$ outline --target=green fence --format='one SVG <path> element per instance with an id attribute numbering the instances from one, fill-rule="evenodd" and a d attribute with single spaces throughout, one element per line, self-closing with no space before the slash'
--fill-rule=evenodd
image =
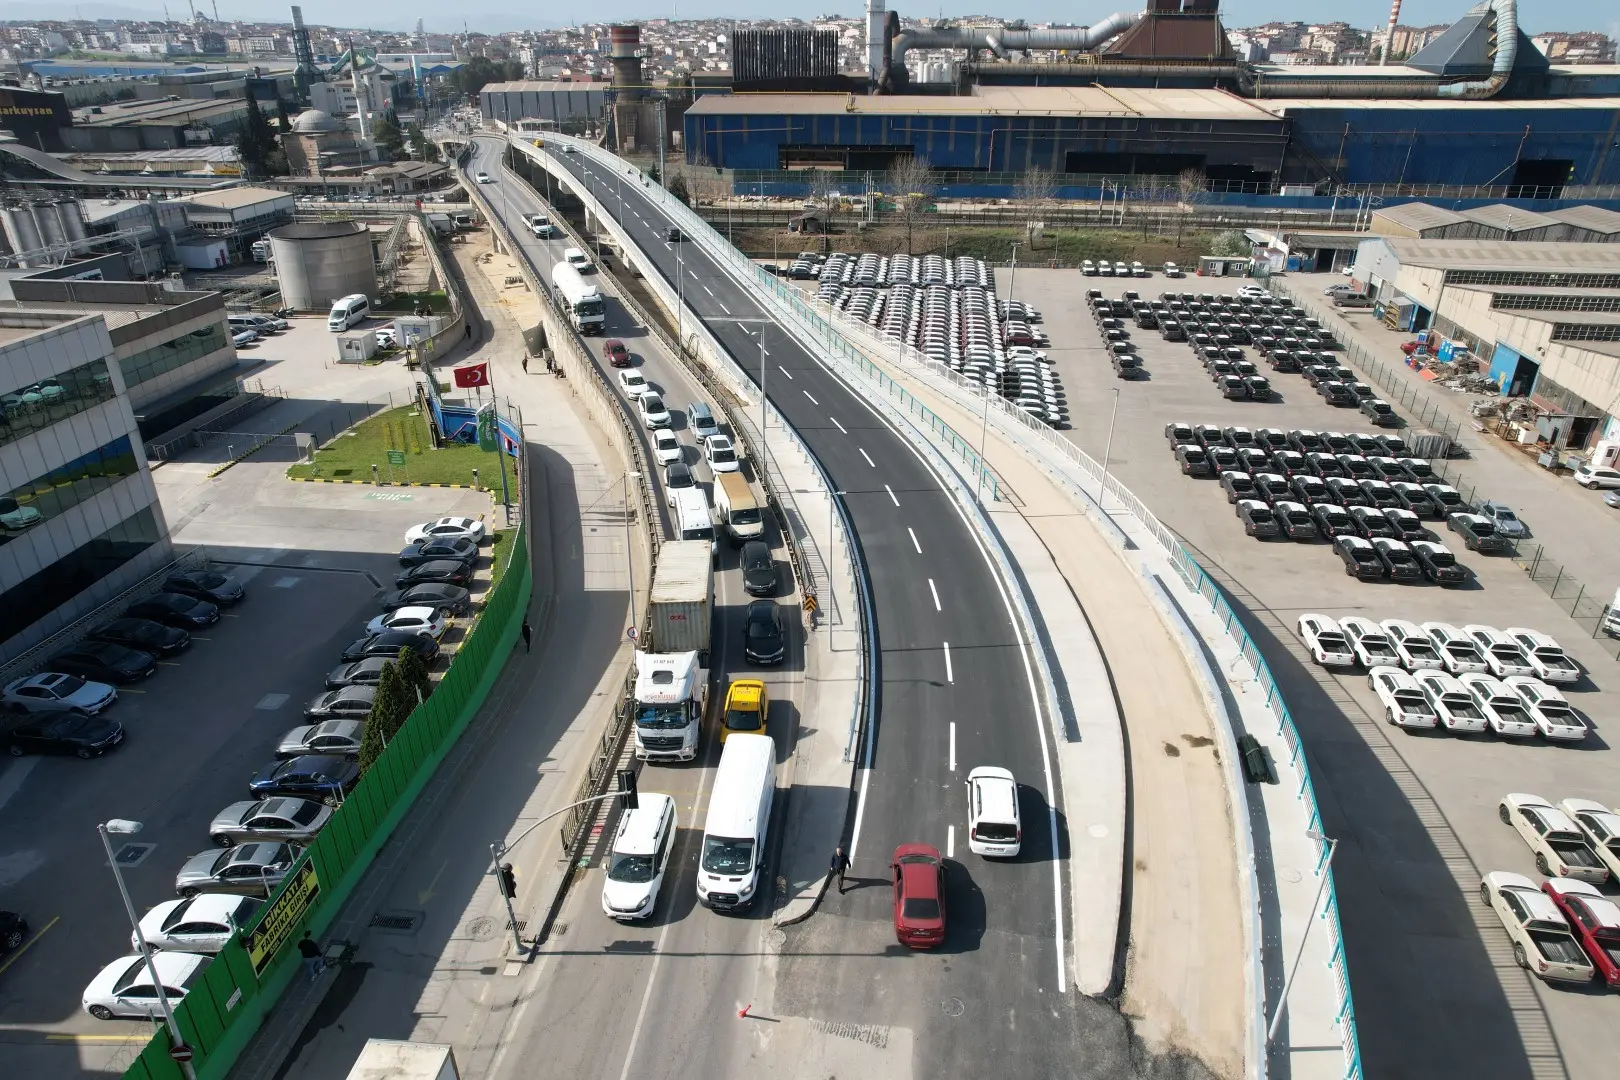
<path id="1" fill-rule="evenodd" d="M 299 953 L 292 945 L 306 927 L 319 936 L 332 921 L 376 855 L 483 702 L 516 639 L 533 585 L 525 529 L 520 526 L 510 550 L 511 562 L 432 695 L 421 703 L 337 812 L 260 915 L 260 920 L 223 950 L 175 1012 L 182 1035 L 195 1054 L 193 1065 L 199 1080 L 222 1080 L 299 968 Z M 289 888 L 296 888 L 305 865 L 313 866 L 319 887 L 308 910 L 276 940 L 258 975 L 244 940 L 268 929 L 264 924 Z M 172 1044 L 167 1029 L 159 1026 L 151 1041 L 125 1074 L 125 1080 L 182 1080 L 181 1068 L 169 1056 Z"/>

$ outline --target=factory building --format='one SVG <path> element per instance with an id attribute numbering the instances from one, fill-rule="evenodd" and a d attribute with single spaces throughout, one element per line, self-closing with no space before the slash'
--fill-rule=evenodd
<path id="1" fill-rule="evenodd" d="M 559 127 L 571 123 L 587 124 L 600 122 L 606 111 L 607 84 L 586 82 L 516 81 L 486 84 L 479 92 L 481 113 L 484 118 L 514 125 L 523 120 L 547 120 Z"/>

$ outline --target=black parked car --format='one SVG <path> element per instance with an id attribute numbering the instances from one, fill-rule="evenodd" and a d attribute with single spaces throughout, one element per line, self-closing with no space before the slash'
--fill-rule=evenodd
<path id="1" fill-rule="evenodd" d="M 1335 476 L 1325 478 L 1324 481 L 1336 504 L 1349 508 L 1369 505 L 1367 497 L 1356 481 L 1344 477 Z"/>
<path id="2" fill-rule="evenodd" d="M 97 716 L 89 716 L 66 713 L 55 713 L 35 717 L 15 727 L 5 735 L 8 753 L 17 757 L 30 753 L 54 753 L 74 755 L 82 759 L 98 756 L 119 744 L 124 739 L 124 730 L 120 723 Z"/>
<path id="3" fill-rule="evenodd" d="M 470 564 L 454 560 L 436 560 L 418 564 L 402 574 L 396 576 L 395 585 L 402 589 L 407 589 L 416 585 L 428 583 L 438 583 L 464 586 L 474 578 L 474 572 Z"/>
<path id="4" fill-rule="evenodd" d="M 171 627 L 187 630 L 202 628 L 217 622 L 220 616 L 219 607 L 213 602 L 192 596 L 169 592 L 161 592 L 129 606 L 124 616 L 134 619 L 150 620 Z"/>
<path id="5" fill-rule="evenodd" d="M 430 636 L 407 631 L 383 631 L 357 640 L 343 651 L 341 659 L 345 661 L 356 661 L 369 657 L 397 658 L 400 648 L 409 648 L 425 662 L 432 662 L 439 654 L 439 643 Z"/>
<path id="6" fill-rule="evenodd" d="M 1243 382 L 1247 390 L 1248 395 L 1251 400 L 1262 401 L 1270 401 L 1274 393 L 1268 380 L 1262 376 L 1256 375 L 1250 375 L 1243 378 Z"/>
<path id="7" fill-rule="evenodd" d="M 149 653 L 108 642 L 86 641 L 56 654 L 43 666 L 47 670 L 75 675 L 95 681 L 122 684 L 134 682 L 151 674 L 157 666 L 156 658 Z"/>
<path id="8" fill-rule="evenodd" d="M 1294 498 L 1308 507 L 1334 503 L 1324 482 L 1319 478 L 1306 474 L 1291 476 L 1289 483 Z"/>
<path id="9" fill-rule="evenodd" d="M 740 560 L 745 591 L 753 596 L 768 597 L 774 595 L 778 585 L 778 577 L 775 562 L 768 544 L 759 540 L 750 540 L 742 546 Z"/>
<path id="10" fill-rule="evenodd" d="M 464 538 L 442 538 L 408 545 L 400 552 L 399 561 L 404 566 L 414 566 L 435 560 L 454 560 L 470 564 L 477 559 L 479 552 L 478 544 L 472 540 Z"/>
<path id="11" fill-rule="evenodd" d="M 1442 544 L 1420 540 L 1413 540 L 1408 545 L 1421 567 L 1425 576 L 1432 582 L 1445 586 L 1466 584 L 1471 578 L 1471 572 L 1456 561 L 1455 556 Z"/>
<path id="12" fill-rule="evenodd" d="M 1258 539 L 1279 536 L 1279 525 L 1270 506 L 1258 500 L 1239 500 L 1236 505 L 1236 512 L 1243 524 L 1245 534 Z"/>
<path id="13" fill-rule="evenodd" d="M 1391 508 L 1400 508 L 1400 501 L 1393 488 L 1389 483 L 1376 479 L 1365 479 L 1360 481 L 1360 486 L 1370 505 L 1381 510 Z"/>
<path id="14" fill-rule="evenodd" d="M 1318 537 L 1318 531 L 1308 508 L 1303 504 L 1291 501 L 1278 501 L 1273 508 L 1283 534 L 1292 540 L 1300 542 L 1312 542 Z"/>
<path id="15" fill-rule="evenodd" d="M 464 615 L 470 607 L 470 594 L 466 588 L 446 583 L 423 583 L 392 591 L 383 595 L 380 606 L 385 613 L 407 606 L 431 606 L 445 609 L 456 615 Z"/>
<path id="16" fill-rule="evenodd" d="M 1436 519 L 1443 516 L 1420 484 L 1405 482 L 1391 482 L 1391 487 L 1400 503 L 1401 507 L 1411 511 L 1421 518 Z"/>
<path id="17" fill-rule="evenodd" d="M 1370 541 L 1354 536 L 1337 536 L 1333 542 L 1333 551 L 1341 558 L 1347 575 L 1366 580 L 1382 580 L 1386 573 L 1386 565 Z"/>
<path id="18" fill-rule="evenodd" d="M 1281 500 L 1290 500 L 1293 494 L 1289 479 L 1275 473 L 1264 472 L 1252 474 L 1257 498 L 1269 504 Z"/>
<path id="19" fill-rule="evenodd" d="M 1354 522 L 1344 507 L 1329 503 L 1316 505 L 1311 508 L 1312 516 L 1317 525 L 1320 536 L 1331 538 L 1342 536 L 1356 536 L 1357 532 Z"/>
<path id="20" fill-rule="evenodd" d="M 1357 527 L 1358 534 L 1367 540 L 1380 539 L 1391 539 L 1395 537 L 1395 528 L 1380 510 L 1366 506 L 1353 506 L 1348 508 L 1350 515 Z"/>
<path id="21" fill-rule="evenodd" d="M 287 760 L 274 761 L 262 768 L 250 779 L 249 797 L 256 800 L 280 796 L 319 799 L 335 805 L 342 796 L 353 790 L 361 777 L 358 761 L 342 757 L 323 755 L 304 755 Z"/>
<path id="22" fill-rule="evenodd" d="M 1329 380 L 1318 383 L 1318 390 L 1327 403 L 1336 407 L 1349 408 L 1357 407 L 1360 401 L 1347 384 Z"/>
<path id="23" fill-rule="evenodd" d="M 1288 440 L 1295 450 L 1308 456 L 1314 453 L 1328 452 L 1328 446 L 1318 433 L 1313 431 L 1295 429 L 1287 433 Z"/>
<path id="24" fill-rule="evenodd" d="M 763 665 L 773 665 L 781 663 L 785 658 L 785 635 L 780 616 L 780 607 L 770 600 L 756 600 L 749 604 L 744 622 L 744 656 L 749 663 Z"/>
<path id="25" fill-rule="evenodd" d="M 173 573 L 165 580 L 164 587 L 167 591 L 195 597 L 217 605 L 232 605 L 245 598 L 245 589 L 239 580 L 228 575 L 208 570 L 191 570 Z"/>
<path id="26" fill-rule="evenodd" d="M 1415 540 L 1428 540 L 1432 535 L 1415 513 L 1397 506 L 1383 508 L 1381 512 L 1389 522 L 1394 532 L 1394 538 L 1409 544 Z"/>
<path id="27" fill-rule="evenodd" d="M 396 653 L 394 657 L 368 657 L 364 659 L 339 665 L 326 678 L 326 685 L 330 690 L 350 686 L 374 686 L 379 685 L 383 669 L 398 658 Z"/>
<path id="28" fill-rule="evenodd" d="M 1227 471 L 1241 471 L 1239 462 L 1235 451 L 1229 447 L 1221 445 L 1214 445 L 1207 451 L 1207 456 L 1214 474 L 1218 476 Z"/>
<path id="29" fill-rule="evenodd" d="M 1257 495 L 1252 476 L 1248 472 L 1232 471 L 1221 475 L 1219 482 L 1221 487 L 1226 493 L 1226 497 L 1229 504 L 1234 504 L 1243 499 L 1255 499 Z"/>
<path id="30" fill-rule="evenodd" d="M 0 951 L 13 951 L 21 947 L 28 934 L 29 927 L 25 918 L 18 913 L 0 910 Z"/>
<path id="31" fill-rule="evenodd" d="M 1177 446 L 1174 451 L 1181 472 L 1185 475 L 1193 477 L 1207 477 L 1211 475 L 1212 467 L 1205 450 L 1197 445 L 1189 443 Z"/>
<path id="32" fill-rule="evenodd" d="M 1388 576 L 1394 581 L 1412 581 L 1421 580 L 1424 575 L 1422 567 L 1412 551 L 1405 543 L 1394 539 L 1380 539 L 1373 542 L 1379 556 L 1384 562 Z"/>
<path id="33" fill-rule="evenodd" d="M 175 654 L 190 645 L 190 636 L 186 631 L 167 626 L 150 620 L 138 618 L 119 618 L 93 629 L 88 636 L 93 641 L 108 642 L 160 656 Z"/>

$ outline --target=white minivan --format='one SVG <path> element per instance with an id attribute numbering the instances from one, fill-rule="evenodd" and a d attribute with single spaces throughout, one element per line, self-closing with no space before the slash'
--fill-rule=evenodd
<path id="1" fill-rule="evenodd" d="M 582 274 L 593 272 L 594 267 L 590 258 L 581 250 L 571 247 L 564 250 L 564 260 L 577 271 Z"/>
<path id="2" fill-rule="evenodd" d="M 1008 769 L 982 765 L 970 772 L 967 781 L 969 792 L 969 849 L 980 856 L 1009 858 L 1018 856 L 1021 848 L 1021 822 L 1016 781 Z"/>
<path id="3" fill-rule="evenodd" d="M 718 555 L 718 545 L 712 508 L 702 488 L 695 486 L 673 489 L 670 493 L 678 538 L 684 540 L 708 540 L 711 544 L 711 554 Z"/>
<path id="4" fill-rule="evenodd" d="M 363 294 L 350 294 L 335 301 L 329 314 L 328 325 L 330 332 L 342 332 L 363 321 L 370 315 L 369 299 Z"/>
<path id="5" fill-rule="evenodd" d="M 614 838 L 603 886 L 602 905 L 605 913 L 615 920 L 634 920 L 650 917 L 655 909 L 674 843 L 677 827 L 675 801 L 667 794 L 643 793 L 638 796 L 639 806 L 623 815 Z"/>
<path id="6" fill-rule="evenodd" d="M 763 869 L 775 784 L 775 743 L 769 736 L 734 732 L 725 739 L 709 803 L 696 878 L 697 899 L 712 909 L 723 911 L 748 907 L 764 884 Z"/>

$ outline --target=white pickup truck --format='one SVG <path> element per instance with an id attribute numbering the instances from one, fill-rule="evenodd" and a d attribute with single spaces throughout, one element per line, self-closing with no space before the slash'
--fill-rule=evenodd
<path id="1" fill-rule="evenodd" d="M 1601 884 L 1609 878 L 1609 870 L 1598 858 L 1582 831 L 1568 814 L 1535 795 L 1510 792 L 1499 803 L 1499 816 L 1502 821 L 1513 826 L 1534 854 L 1537 868 L 1546 877 L 1564 877 Z"/>

